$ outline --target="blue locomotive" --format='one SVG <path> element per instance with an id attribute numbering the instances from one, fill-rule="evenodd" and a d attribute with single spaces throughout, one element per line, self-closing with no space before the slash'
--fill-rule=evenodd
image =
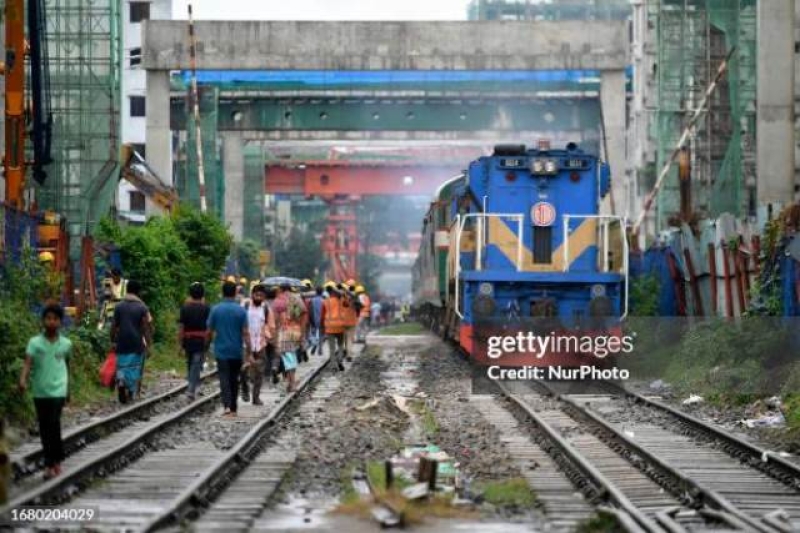
<path id="1" fill-rule="evenodd" d="M 496 145 L 493 154 L 473 161 L 466 172 L 448 180 L 439 189 L 425 217 L 420 251 L 413 270 L 414 311 L 423 319 L 433 324 L 443 335 L 456 340 L 471 355 L 485 354 L 485 339 L 498 332 L 533 331 L 542 334 L 579 331 L 588 332 L 608 331 L 627 314 L 627 244 L 624 222 L 618 217 L 599 214 L 602 199 L 610 192 L 609 167 L 571 142 L 563 149 L 552 149 L 544 142 L 531 150 L 522 145 Z M 574 363 L 574 353 L 559 353 L 560 362 Z"/>

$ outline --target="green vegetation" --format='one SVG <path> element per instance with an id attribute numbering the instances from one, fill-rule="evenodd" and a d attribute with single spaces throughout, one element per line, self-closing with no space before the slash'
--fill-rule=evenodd
<path id="1" fill-rule="evenodd" d="M 504 507 L 509 507 L 530 508 L 536 501 L 536 496 L 526 480 L 518 477 L 502 481 L 492 482 L 481 484 L 478 488 L 483 494 L 485 501 L 494 505 Z"/>
<path id="2" fill-rule="evenodd" d="M 429 438 L 434 438 L 439 431 L 440 428 L 434 414 L 425 401 L 420 401 L 419 400 L 411 402 L 410 406 L 411 410 L 420 418 L 423 429 Z"/>
<path id="3" fill-rule="evenodd" d="M 360 496 L 354 487 L 352 481 L 354 470 L 354 466 L 350 466 L 341 470 L 340 477 L 340 482 L 342 489 L 342 494 L 340 500 L 341 504 L 346 505 L 351 505 L 355 504 L 360 500 Z"/>
<path id="4" fill-rule="evenodd" d="M 182 208 L 170 217 L 153 217 L 144 226 L 133 227 L 122 226 L 111 220 L 103 220 L 98 231 L 98 240 L 113 243 L 119 248 L 125 275 L 143 283 L 143 298 L 154 315 L 156 327 L 155 343 L 147 363 L 146 380 L 152 380 L 159 372 L 175 370 L 182 373 L 183 365 L 177 345 L 177 309 L 184 298 L 189 282 L 200 281 L 206 283 L 211 300 L 217 296 L 220 273 L 229 254 L 232 241 L 223 224 L 212 215 L 206 215 L 188 208 Z M 55 293 L 60 280 L 55 279 L 36 261 L 35 252 L 23 251 L 21 263 L 0 265 L 0 413 L 14 425 L 27 425 L 33 421 L 32 401 L 19 398 L 17 386 L 27 341 L 41 329 L 38 311 L 44 298 Z M 98 371 L 109 349 L 108 331 L 97 330 L 97 312 L 90 312 L 78 323 L 65 330 L 75 346 L 70 368 L 70 401 L 73 408 L 110 397 L 112 393 L 98 384 Z"/>
<path id="5" fill-rule="evenodd" d="M 38 310 L 41 305 L 39 297 L 46 289 L 48 282 L 46 272 L 36 260 L 33 251 L 24 251 L 22 261 L 17 265 L 8 263 L 0 267 L 0 412 L 11 422 L 17 424 L 30 424 L 34 417 L 32 402 L 27 398 L 20 398 L 17 386 L 28 340 L 40 331 L 41 326 Z M 65 331 L 73 343 L 74 349 L 70 367 L 71 378 L 70 389 L 70 400 L 72 404 L 81 404 L 102 398 L 105 392 L 97 382 L 97 373 L 104 356 L 107 345 L 92 326 L 88 319 L 76 325 L 71 330 Z"/>
<path id="6" fill-rule="evenodd" d="M 312 231 L 293 228 L 287 237 L 274 248 L 274 266 L 280 274 L 301 279 L 317 279 L 327 266 L 317 237 Z"/>
<path id="7" fill-rule="evenodd" d="M 630 315 L 640 317 L 650 317 L 658 315 L 658 310 L 660 287 L 658 277 L 652 274 L 640 276 L 632 280 L 630 288 Z"/>
<path id="8" fill-rule="evenodd" d="M 232 254 L 237 266 L 237 272 L 249 279 L 258 279 L 260 272 L 259 255 L 260 251 L 260 247 L 255 241 L 249 240 L 245 240 L 235 244 Z"/>
<path id="9" fill-rule="evenodd" d="M 379 330 L 378 335 L 422 335 L 428 331 L 423 325 L 417 322 L 409 322 L 405 323 L 397 324 L 385 327 Z"/>
<path id="10" fill-rule="evenodd" d="M 600 514 L 580 524 L 577 529 L 577 533 L 622 533 L 625 531 L 612 516 L 605 514 Z"/>
<path id="11" fill-rule="evenodd" d="M 122 226 L 109 218 L 101 222 L 98 232 L 98 240 L 113 243 L 119 248 L 124 275 L 130 279 L 137 279 L 142 285 L 142 298 L 150 308 L 156 324 L 156 342 L 172 341 L 176 335 L 169 335 L 174 329 L 175 315 L 170 313 L 185 299 L 187 289 L 190 282 L 201 281 L 207 285 L 207 294 L 213 298 L 218 294 L 218 279 L 231 249 L 232 240 L 221 221 L 213 215 L 201 213 L 193 209 L 182 207 L 170 217 L 153 217 L 141 226 Z"/>
<path id="12" fill-rule="evenodd" d="M 800 365 L 792 351 L 791 330 L 781 325 L 778 318 L 749 316 L 738 320 L 714 319 L 690 325 L 683 321 L 648 322 L 649 327 L 637 328 L 636 354 L 625 362 L 635 379 L 661 379 L 669 383 L 678 398 L 697 393 L 710 403 L 726 406 L 742 406 L 761 398 L 780 394 L 784 400 L 785 413 L 789 427 L 800 427 L 800 397 L 796 393 L 800 388 Z"/>
<path id="13" fill-rule="evenodd" d="M 367 474 L 370 484 L 377 490 L 382 491 L 386 491 L 386 473 L 384 461 L 369 461 L 367 464 Z M 402 477 L 395 477 L 393 482 L 396 489 L 401 490 L 411 485 L 411 482 Z"/>

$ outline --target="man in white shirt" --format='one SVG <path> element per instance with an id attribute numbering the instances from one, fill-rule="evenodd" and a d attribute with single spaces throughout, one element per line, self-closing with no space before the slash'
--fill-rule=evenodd
<path id="1" fill-rule="evenodd" d="M 246 359 L 249 377 L 252 382 L 252 404 L 258 406 L 264 403 L 259 399 L 266 367 L 266 353 L 267 343 L 271 340 L 275 330 L 274 318 L 266 302 L 266 288 L 262 285 L 256 285 L 252 291 L 250 300 L 245 303 L 250 339 L 251 350 Z"/>

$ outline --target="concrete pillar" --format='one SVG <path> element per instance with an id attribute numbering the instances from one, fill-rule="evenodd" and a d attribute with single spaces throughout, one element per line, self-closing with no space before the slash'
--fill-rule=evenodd
<path id="1" fill-rule="evenodd" d="M 172 184 L 173 182 L 171 157 L 172 153 L 170 124 L 170 88 L 168 71 L 152 71 L 148 70 L 146 76 L 146 155 L 148 163 L 154 171 L 165 183 Z"/>
<path id="2" fill-rule="evenodd" d="M 243 139 L 241 133 L 237 132 L 221 132 L 223 142 L 222 149 L 224 184 L 224 207 L 225 221 L 229 226 L 229 230 L 235 240 L 240 241 L 243 237 L 244 210 L 245 206 L 244 191 L 244 183 L 245 177 L 244 166 Z"/>
<path id="3" fill-rule="evenodd" d="M 760 211 L 771 204 L 778 209 L 794 200 L 795 164 L 794 95 L 794 30 L 795 0 L 771 0 L 758 2 L 757 93 L 757 196 Z"/>
<path id="4" fill-rule="evenodd" d="M 606 136 L 605 144 L 608 148 L 608 153 L 604 156 L 611 168 L 611 191 L 614 201 L 616 215 L 630 215 L 630 207 L 627 200 L 626 189 L 627 176 L 626 143 L 626 76 L 624 70 L 609 70 L 601 72 L 601 83 L 600 96 Z"/>

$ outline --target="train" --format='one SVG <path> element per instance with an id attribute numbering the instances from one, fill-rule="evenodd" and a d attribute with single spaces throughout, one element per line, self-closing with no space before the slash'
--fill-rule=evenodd
<path id="1" fill-rule="evenodd" d="M 491 154 L 472 161 L 466 171 L 445 181 L 437 190 L 424 219 L 419 252 L 412 271 L 413 313 L 445 338 L 454 340 L 469 356 L 486 357 L 488 340 L 499 335 L 506 337 L 520 334 L 553 335 L 598 335 L 617 330 L 627 314 L 628 254 L 625 221 L 620 217 L 600 213 L 603 201 L 610 191 L 610 168 L 596 156 L 585 152 L 575 143 L 569 143 L 562 149 L 552 149 L 546 140 L 531 148 L 521 145 L 497 145 Z M 545 360 L 540 353 L 537 360 L 547 364 L 580 364 L 588 354 L 568 343 L 567 348 L 550 349 Z"/>

